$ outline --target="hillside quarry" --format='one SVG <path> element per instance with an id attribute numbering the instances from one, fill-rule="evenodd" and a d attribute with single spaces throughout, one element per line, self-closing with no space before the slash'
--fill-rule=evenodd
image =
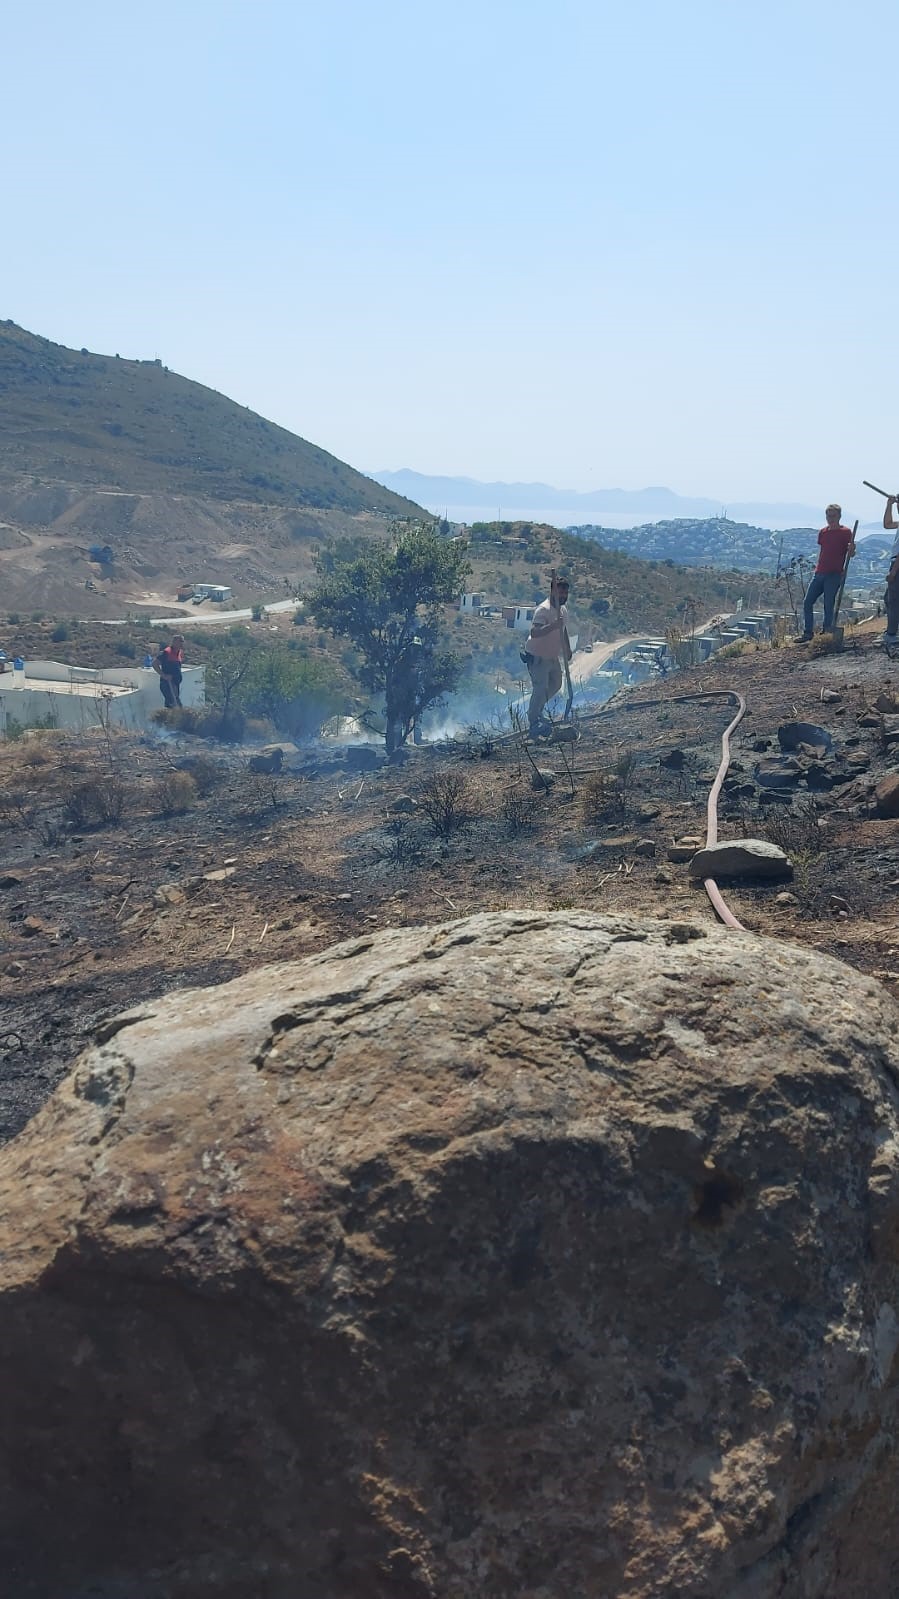
<path id="1" fill-rule="evenodd" d="M 315 446 L 210 389 L 168 370 L 160 361 L 130 360 L 70 349 L 0 321 L 0 578 L 7 607 L 54 609 L 89 616 L 121 616 L 123 603 L 151 603 L 151 595 L 213 569 L 217 581 L 236 584 L 245 593 L 269 589 L 309 569 L 309 546 L 329 537 L 383 528 L 388 518 L 420 515 L 419 508 Z M 92 544 L 110 544 L 115 558 L 111 567 L 96 571 L 87 560 Z"/>

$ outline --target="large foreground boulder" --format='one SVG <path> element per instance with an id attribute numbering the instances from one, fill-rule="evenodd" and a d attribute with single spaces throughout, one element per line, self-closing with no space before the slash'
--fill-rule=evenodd
<path id="1" fill-rule="evenodd" d="M 116 1020 L 0 1161 L 3 1275 L 0 1297 L 0 1567 L 14 1599 L 665 1599 L 865 1599 L 899 1593 L 899 1531 L 895 1528 L 899 1223 L 898 1013 L 882 988 L 840 964 L 746 934 L 577 913 L 483 915 L 442 927 L 388 932 L 206 991 L 175 993 Z"/>

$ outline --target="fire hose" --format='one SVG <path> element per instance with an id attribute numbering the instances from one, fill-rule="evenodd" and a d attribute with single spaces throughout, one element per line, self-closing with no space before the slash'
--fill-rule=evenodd
<path id="1" fill-rule="evenodd" d="M 667 706 L 673 703 L 704 702 L 721 698 L 728 700 L 737 707 L 736 713 L 721 736 L 721 759 L 707 800 L 706 849 L 718 843 L 718 821 L 717 806 L 722 786 L 730 764 L 730 737 L 746 713 L 745 698 L 735 690 L 720 689 L 698 693 L 654 698 L 617 706 L 616 709 L 638 710 Z M 703 885 L 714 910 L 722 923 L 733 930 L 746 931 L 743 925 L 728 907 L 714 878 L 708 877 L 703 880 Z M 608 713 L 602 710 L 595 714 L 597 719 Z"/>

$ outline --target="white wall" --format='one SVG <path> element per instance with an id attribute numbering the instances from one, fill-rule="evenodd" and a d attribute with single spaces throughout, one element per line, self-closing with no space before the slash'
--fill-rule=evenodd
<path id="1" fill-rule="evenodd" d="M 50 662 L 26 662 L 26 675 L 32 684 L 46 681 L 47 687 L 12 688 L 12 673 L 8 674 L 8 686 L 4 686 L 5 674 L 0 674 L 0 735 L 4 734 L 7 717 L 27 726 L 52 714 L 58 726 L 76 730 L 96 728 L 108 717 L 110 725 L 137 728 L 146 726 L 154 712 L 164 707 L 157 674 L 150 668 L 83 669 Z M 205 704 L 205 668 L 198 666 L 183 668 L 181 700 L 185 707 Z M 60 691 L 59 682 L 107 683 L 130 691 L 105 698 Z"/>

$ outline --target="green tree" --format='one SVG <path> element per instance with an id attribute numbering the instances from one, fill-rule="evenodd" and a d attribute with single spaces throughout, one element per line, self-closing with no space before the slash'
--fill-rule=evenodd
<path id="1" fill-rule="evenodd" d="M 368 692 L 384 694 L 387 751 L 403 745 L 425 709 L 442 701 L 456 686 L 463 666 L 459 657 L 443 646 L 442 607 L 458 598 L 471 571 L 464 543 L 442 539 L 432 524 L 394 523 L 389 541 L 377 541 L 360 548 L 323 552 L 315 562 L 319 582 L 307 603 L 317 622 L 337 637 L 348 638 L 359 652 L 355 675 Z"/>

